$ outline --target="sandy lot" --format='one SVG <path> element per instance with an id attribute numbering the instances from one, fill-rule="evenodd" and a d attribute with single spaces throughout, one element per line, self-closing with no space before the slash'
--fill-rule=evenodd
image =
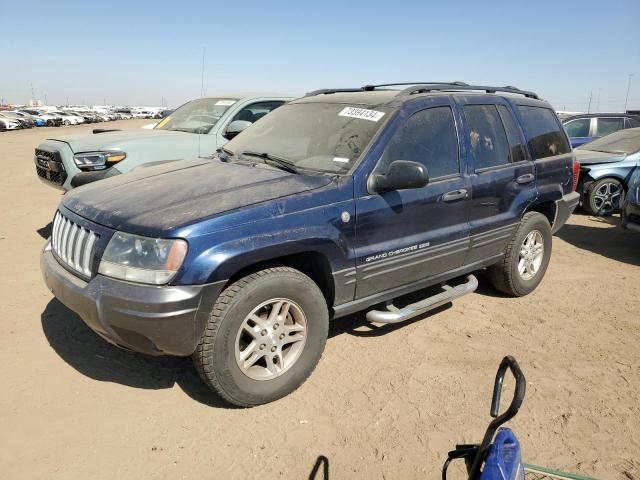
<path id="1" fill-rule="evenodd" d="M 147 357 L 118 350 L 94 335 L 77 316 L 53 299 L 40 278 L 38 255 L 61 193 L 37 181 L 32 158 L 36 143 L 51 135 L 91 130 L 92 125 L 0 133 L 0 266 L 0 306 L 0 386 L 0 476 L 7 479 L 272 478 L 308 478 L 319 456 L 326 457 L 330 478 L 436 478 L 448 451 L 457 442 L 479 441 L 487 424 L 492 382 L 498 363 L 504 354 L 516 355 L 529 381 L 523 410 L 511 425 L 522 441 L 525 461 L 608 479 L 640 479 L 640 237 L 617 227 L 617 218 L 605 221 L 576 214 L 554 240 L 554 253 L 542 287 L 526 298 L 503 298 L 482 281 L 480 290 L 437 312 L 396 327 L 372 329 L 359 316 L 334 323 L 324 356 L 310 380 L 292 395 L 276 403 L 247 410 L 226 408 L 201 384 L 188 359 Z M 107 127 L 138 128 L 148 120 L 109 123 Z"/>

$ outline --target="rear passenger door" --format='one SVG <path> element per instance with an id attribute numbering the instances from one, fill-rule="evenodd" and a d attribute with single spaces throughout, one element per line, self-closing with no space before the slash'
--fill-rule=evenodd
<path id="1" fill-rule="evenodd" d="M 505 104 L 478 104 L 468 103 L 463 106 L 467 139 L 471 160 L 471 196 L 469 216 L 470 232 L 470 250 L 465 263 L 472 264 L 501 254 L 518 225 L 524 206 L 535 198 L 536 188 L 534 165 L 528 156 L 525 146 L 524 137 L 514 118 L 511 108 Z"/>

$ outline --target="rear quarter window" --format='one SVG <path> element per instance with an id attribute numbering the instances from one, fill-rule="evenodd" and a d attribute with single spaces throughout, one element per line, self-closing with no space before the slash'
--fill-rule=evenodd
<path id="1" fill-rule="evenodd" d="M 528 146 L 534 159 L 539 159 L 569 153 L 571 149 L 566 136 L 554 112 L 548 108 L 519 105 L 518 108 L 520 114 L 527 139 Z"/>

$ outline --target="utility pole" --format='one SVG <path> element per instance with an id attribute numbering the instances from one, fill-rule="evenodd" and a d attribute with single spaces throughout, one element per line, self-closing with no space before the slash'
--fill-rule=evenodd
<path id="1" fill-rule="evenodd" d="M 33 83 L 30 83 L 31 89 L 31 99 L 33 104 L 35 104 L 35 97 Z"/>
<path id="2" fill-rule="evenodd" d="M 200 97 L 204 97 L 204 77 L 205 59 L 206 47 L 203 46 L 202 55 L 202 61 L 201 80 L 201 90 Z"/>
<path id="3" fill-rule="evenodd" d="M 599 88 L 598 93 L 596 105 L 596 109 L 599 113 L 600 109 L 600 100 L 601 92 L 602 88 Z"/>
<path id="4" fill-rule="evenodd" d="M 67 95 L 66 100 L 66 105 L 68 108 L 69 104 L 69 98 Z"/>
<path id="5" fill-rule="evenodd" d="M 626 95 L 624 108 L 624 112 L 626 112 L 627 108 L 628 101 L 630 89 L 631 81 L 631 79 L 634 74 L 629 74 L 628 77 L 628 84 L 627 91 Z"/>
<path id="6" fill-rule="evenodd" d="M 48 105 L 47 94 L 44 95 L 45 101 L 45 105 Z"/>
<path id="7" fill-rule="evenodd" d="M 588 112 L 586 113 L 590 113 L 590 109 L 592 100 L 592 92 L 591 90 L 590 94 L 588 106 Z"/>

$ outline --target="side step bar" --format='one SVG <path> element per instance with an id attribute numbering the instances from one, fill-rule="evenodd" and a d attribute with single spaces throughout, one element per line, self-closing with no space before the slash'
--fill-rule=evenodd
<path id="1" fill-rule="evenodd" d="M 366 317 L 368 322 L 391 324 L 398 323 L 410 318 L 441 306 L 476 290 L 478 286 L 478 281 L 474 275 L 468 275 L 466 283 L 453 287 L 446 285 L 442 287 L 445 291 L 400 309 L 389 303 L 386 310 L 372 310 L 367 312 Z"/>

